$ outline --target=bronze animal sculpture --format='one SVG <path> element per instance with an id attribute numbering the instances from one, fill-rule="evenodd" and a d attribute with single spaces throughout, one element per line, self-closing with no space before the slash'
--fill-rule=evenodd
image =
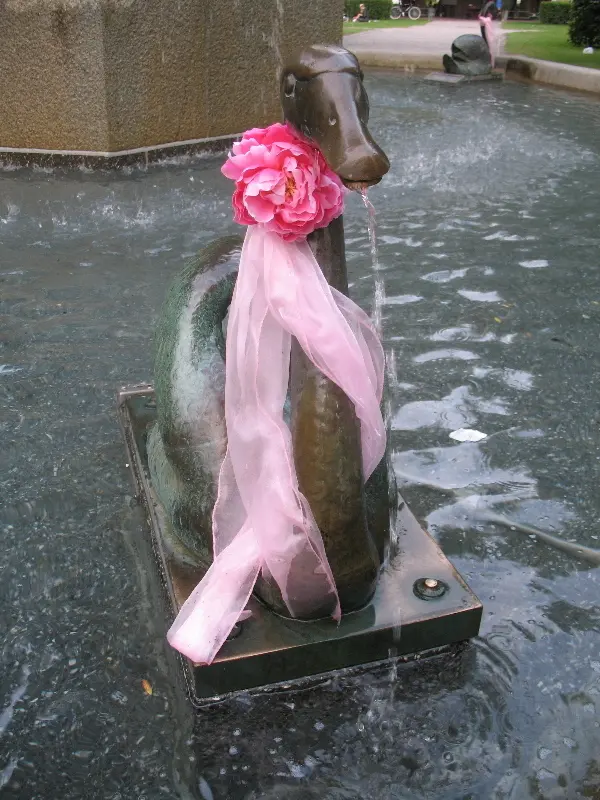
<path id="1" fill-rule="evenodd" d="M 168 518 L 172 548 L 179 558 L 208 568 L 212 559 L 211 517 L 216 495 L 217 480 L 227 441 L 224 413 L 225 344 L 223 326 L 234 288 L 242 240 L 231 236 L 214 243 L 187 264 L 170 289 L 157 327 L 155 373 L 157 420 L 147 439 L 148 461 L 154 487 Z M 288 415 L 293 439 L 295 463 L 300 489 L 308 500 L 321 533 L 338 590 L 343 613 L 362 607 L 372 597 L 383 558 L 396 501 L 395 482 L 384 458 L 365 486 L 362 473 L 359 426 L 350 399 L 310 363 L 296 343 L 292 353 Z M 346 50 L 331 46 L 314 46 L 303 51 L 281 74 L 281 99 L 285 120 L 316 143 L 329 165 L 351 189 L 376 184 L 389 169 L 389 161 L 367 130 L 369 108 L 358 60 Z M 327 281 L 339 291 L 348 294 L 342 217 L 325 228 L 316 231 L 307 238 Z M 254 592 L 274 610 L 289 615 L 275 584 L 261 576 Z"/>
<path id="2" fill-rule="evenodd" d="M 482 37 L 474 34 L 465 34 L 456 38 L 452 44 L 451 49 L 452 56 L 444 55 L 443 60 L 444 69 L 446 73 L 468 76 L 481 76 L 490 74 L 492 70 L 491 54 L 488 46 Z"/>

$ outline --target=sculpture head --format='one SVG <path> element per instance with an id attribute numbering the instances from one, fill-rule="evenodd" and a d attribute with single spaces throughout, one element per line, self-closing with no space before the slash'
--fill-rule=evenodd
<path id="1" fill-rule="evenodd" d="M 373 139 L 368 129 L 369 103 L 363 84 L 363 77 L 357 58 L 348 51 L 338 46 L 317 45 L 304 49 L 284 68 L 281 79 L 281 100 L 285 119 L 300 132 L 315 142 L 331 169 L 338 174 L 348 188 L 358 189 L 378 183 L 389 170 L 389 162 L 385 154 Z"/>

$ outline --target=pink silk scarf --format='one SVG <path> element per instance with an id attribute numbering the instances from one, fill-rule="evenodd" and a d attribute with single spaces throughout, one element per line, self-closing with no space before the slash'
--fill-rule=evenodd
<path id="1" fill-rule="evenodd" d="M 478 19 L 481 26 L 485 28 L 491 59 L 491 66 L 494 67 L 495 63 L 495 57 L 497 46 L 496 34 L 492 18 L 488 16 L 479 16 Z"/>
<path id="2" fill-rule="evenodd" d="M 295 337 L 310 360 L 352 399 L 361 428 L 363 470 L 365 482 L 384 455 L 386 435 L 380 408 L 383 387 L 384 357 L 381 344 L 369 317 L 347 297 L 329 286 L 305 238 L 290 242 L 259 224 L 247 228 L 234 295 L 230 306 L 226 350 L 225 414 L 229 446 L 221 468 L 213 519 L 214 562 L 182 607 L 167 636 L 171 645 L 196 663 L 211 663 L 237 622 L 250 614 L 244 611 L 261 570 L 265 577 L 274 579 L 292 616 L 303 618 L 322 608 L 330 608 L 334 619 L 339 620 L 341 612 L 334 579 L 325 551 L 323 541 L 306 498 L 300 492 L 294 464 L 291 433 L 282 416 L 289 382 L 291 338 Z"/>

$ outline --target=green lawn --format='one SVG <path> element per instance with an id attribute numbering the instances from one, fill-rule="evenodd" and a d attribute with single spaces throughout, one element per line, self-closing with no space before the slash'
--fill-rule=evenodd
<path id="1" fill-rule="evenodd" d="M 582 48 L 571 45 L 568 39 L 568 25 L 547 25 L 534 22 L 514 22 L 504 23 L 503 27 L 507 32 L 505 47 L 505 52 L 509 54 L 517 54 L 545 60 L 600 69 L 600 51 L 596 50 L 592 55 L 583 55 Z M 524 32 L 510 32 L 520 28 Z"/>
<path id="2" fill-rule="evenodd" d="M 523 20 L 521 21 L 507 21 L 502 24 L 502 28 L 508 31 L 515 29 L 516 30 L 521 30 L 525 29 L 534 28 L 538 29 L 543 28 L 557 27 L 558 26 L 540 25 L 539 21 L 533 20 Z"/>
<path id="3" fill-rule="evenodd" d="M 415 25 L 421 25 L 428 22 L 426 12 L 419 20 L 415 21 L 409 19 L 391 20 L 376 20 L 366 23 L 360 23 L 344 22 L 343 27 L 343 31 L 344 35 L 361 32 L 377 28 L 386 28 L 407 27 Z"/>

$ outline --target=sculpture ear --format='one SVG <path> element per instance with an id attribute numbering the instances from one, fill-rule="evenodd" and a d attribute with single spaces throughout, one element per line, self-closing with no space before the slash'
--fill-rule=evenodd
<path id="1" fill-rule="evenodd" d="M 296 77 L 291 73 L 289 73 L 283 77 L 283 91 L 285 96 L 289 98 L 294 96 L 295 92 L 296 84 Z"/>

